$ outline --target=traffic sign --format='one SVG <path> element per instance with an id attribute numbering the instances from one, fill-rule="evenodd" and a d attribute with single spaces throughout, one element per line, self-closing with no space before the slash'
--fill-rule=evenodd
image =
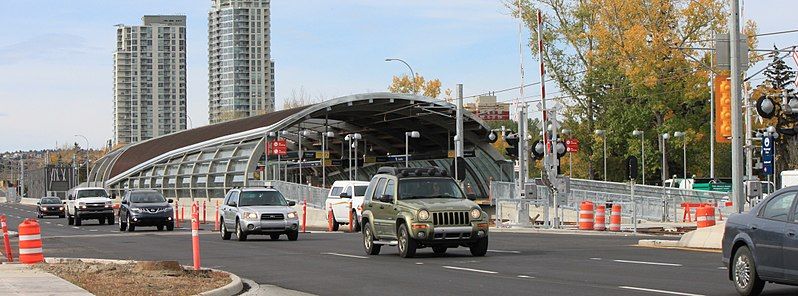
<path id="1" fill-rule="evenodd" d="M 315 158 L 319 159 L 321 158 L 325 158 L 325 159 L 330 157 L 330 152 L 328 151 L 320 151 L 315 153 Z"/>
<path id="2" fill-rule="evenodd" d="M 287 145 L 286 140 L 282 139 L 280 140 L 268 141 L 267 146 L 268 147 L 267 152 L 268 155 L 276 155 L 285 156 L 287 153 Z"/>
<path id="3" fill-rule="evenodd" d="M 771 137 L 764 137 L 762 141 L 762 149 L 761 154 L 762 152 L 763 173 L 766 175 L 774 175 L 774 149 L 775 151 L 774 143 L 774 139 Z"/>
<path id="4" fill-rule="evenodd" d="M 571 152 L 575 153 L 578 152 L 579 148 L 579 141 L 576 139 L 566 139 L 565 143 L 566 145 L 566 152 Z"/>

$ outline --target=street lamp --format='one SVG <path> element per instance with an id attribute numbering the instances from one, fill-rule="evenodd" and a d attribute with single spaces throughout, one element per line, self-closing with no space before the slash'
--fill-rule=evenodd
<path id="1" fill-rule="evenodd" d="M 322 176 L 322 184 L 323 188 L 326 188 L 326 164 L 325 160 L 327 151 L 326 146 L 327 138 L 331 138 L 334 137 L 334 133 L 330 131 L 322 133 L 322 158 L 321 162 Z"/>
<path id="2" fill-rule="evenodd" d="M 404 63 L 409 69 L 411 73 L 411 86 L 413 89 L 414 96 L 417 92 L 415 81 L 415 76 L 414 72 L 412 68 L 408 63 L 401 59 L 395 58 L 386 58 L 385 61 L 387 62 L 394 61 L 398 61 Z"/>
<path id="3" fill-rule="evenodd" d="M 603 141 L 603 167 L 604 181 L 607 181 L 607 148 L 606 135 L 606 131 L 604 130 L 595 130 L 594 133 L 599 136 L 602 137 Z"/>
<path id="4" fill-rule="evenodd" d="M 635 129 L 632 133 L 632 136 L 640 136 L 641 144 L 641 163 L 642 169 L 641 167 L 642 175 L 642 184 L 646 185 L 645 184 L 645 163 L 644 142 L 644 131 Z"/>
<path id="5" fill-rule="evenodd" d="M 662 151 L 662 163 L 661 172 L 662 183 L 663 187 L 665 186 L 665 182 L 668 175 L 666 167 L 666 142 L 670 137 L 669 133 L 664 133 L 660 135 L 661 137 L 662 143 L 661 147 Z"/>
<path id="6" fill-rule="evenodd" d="M 420 133 L 417 131 L 412 131 L 408 132 L 405 132 L 405 144 L 406 142 L 405 151 L 405 160 L 406 167 L 409 167 L 409 138 L 420 138 Z"/>
<path id="7" fill-rule="evenodd" d="M 86 137 L 78 134 L 79 135 L 74 135 L 75 137 L 79 137 L 83 138 L 86 142 L 86 148 L 85 146 L 86 152 L 86 157 L 85 161 L 86 169 L 86 179 L 87 185 L 88 187 L 89 177 L 89 143 Z"/>
<path id="8" fill-rule="evenodd" d="M 673 136 L 682 138 L 683 146 L 683 177 L 685 181 L 684 181 L 685 183 L 687 179 L 686 170 L 687 163 L 686 160 L 686 134 L 685 132 L 677 131 L 678 132 L 674 132 Z"/>
<path id="9" fill-rule="evenodd" d="M 352 171 L 352 148 L 355 148 L 355 157 L 357 157 L 357 140 L 360 140 L 362 137 L 362 135 L 358 133 L 351 134 L 347 134 L 343 140 L 348 141 L 349 150 L 348 154 L 349 156 L 348 160 L 349 166 L 349 180 L 352 180 L 353 176 Z M 355 178 L 357 178 L 357 159 L 355 165 Z M 353 143 L 354 140 L 354 145 Z"/>

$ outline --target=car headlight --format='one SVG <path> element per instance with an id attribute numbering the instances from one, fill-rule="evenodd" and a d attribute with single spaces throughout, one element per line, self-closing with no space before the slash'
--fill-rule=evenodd
<path id="1" fill-rule="evenodd" d="M 252 212 L 244 212 L 243 215 L 244 219 L 251 220 L 253 220 L 258 219 L 258 215 L 256 213 Z"/>
<path id="2" fill-rule="evenodd" d="M 429 220 L 430 216 L 430 212 L 424 209 L 423 209 L 418 212 L 418 219 L 424 221 Z"/>
<path id="3" fill-rule="evenodd" d="M 470 211 L 470 215 L 472 219 L 479 219 L 481 216 L 481 210 L 479 209 L 473 209 Z"/>
<path id="4" fill-rule="evenodd" d="M 64 207 L 59 207 L 59 210 L 64 210 Z"/>
<path id="5" fill-rule="evenodd" d="M 45 210 L 48 209 L 44 206 L 41 206 L 40 208 L 41 210 Z"/>
<path id="6" fill-rule="evenodd" d="M 78 208 L 85 209 L 86 207 L 85 203 L 81 203 L 83 202 L 79 203 L 78 204 Z"/>
<path id="7" fill-rule="evenodd" d="M 287 214 L 287 218 L 290 219 L 296 219 L 298 217 L 297 212 L 290 212 Z"/>
<path id="8" fill-rule="evenodd" d="M 108 201 L 105 203 L 105 207 L 107 208 L 111 208 L 112 206 L 112 202 Z"/>
<path id="9" fill-rule="evenodd" d="M 139 208 L 130 208 L 131 211 L 135 213 L 140 213 L 143 211 Z"/>

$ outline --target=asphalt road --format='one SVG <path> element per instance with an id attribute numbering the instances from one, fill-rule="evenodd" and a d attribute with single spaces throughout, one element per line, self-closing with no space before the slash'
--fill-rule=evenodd
<path id="1" fill-rule="evenodd" d="M 385 246 L 379 256 L 366 256 L 361 248 L 360 234 L 332 233 L 318 233 L 300 234 L 299 241 L 291 242 L 282 237 L 280 241 L 270 241 L 267 236 L 251 236 L 247 242 L 222 241 L 216 233 L 201 231 L 202 265 L 229 271 L 257 282 L 322 295 L 651 295 L 736 295 L 723 267 L 718 253 L 633 247 L 637 239 L 629 237 L 541 234 L 491 233 L 490 250 L 486 257 L 472 257 L 465 248 L 451 250 L 444 256 L 435 256 L 430 249 L 421 249 L 415 259 L 398 258 L 396 247 Z M 190 232 L 180 228 L 172 232 L 159 232 L 152 228 L 139 228 L 133 233 L 120 233 L 117 226 L 99 225 L 92 221 L 80 227 L 67 226 L 66 219 L 41 219 L 45 256 L 148 260 L 178 260 L 187 265 L 192 265 Z M 35 217 L 34 206 L 0 204 L 0 214 L 8 214 L 12 230 L 26 217 Z M 768 284 L 763 295 L 798 295 L 798 287 Z"/>

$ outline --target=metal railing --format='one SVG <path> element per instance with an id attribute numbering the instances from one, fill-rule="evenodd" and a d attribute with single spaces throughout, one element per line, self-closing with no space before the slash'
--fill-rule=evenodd
<path id="1" fill-rule="evenodd" d="M 323 209 L 325 208 L 325 203 L 329 190 L 329 189 L 282 181 L 272 180 L 271 183 L 274 188 L 281 192 L 284 197 L 289 200 L 294 200 L 300 205 L 302 201 L 307 200 L 308 206 Z"/>

